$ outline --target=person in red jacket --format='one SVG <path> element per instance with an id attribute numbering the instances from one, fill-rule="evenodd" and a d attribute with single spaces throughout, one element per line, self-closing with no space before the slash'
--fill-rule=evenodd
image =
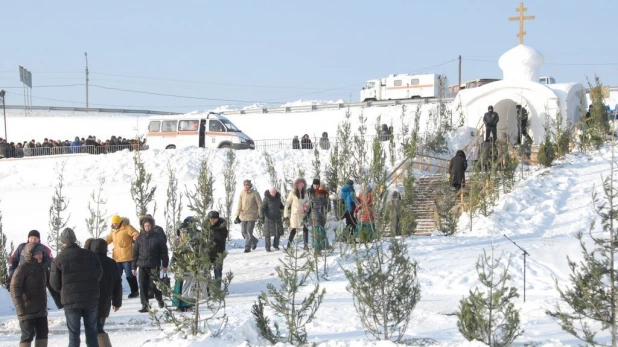
<path id="1" fill-rule="evenodd" d="M 375 220 L 373 207 L 372 188 L 370 184 L 363 188 L 362 191 L 358 198 L 359 203 L 354 211 L 358 216 L 358 226 L 357 228 L 358 232 L 357 236 L 361 242 L 367 242 L 373 240 L 375 236 Z"/>

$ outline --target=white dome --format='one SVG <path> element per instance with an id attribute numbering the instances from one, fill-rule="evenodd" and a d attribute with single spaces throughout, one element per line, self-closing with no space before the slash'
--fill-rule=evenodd
<path id="1" fill-rule="evenodd" d="M 503 72 L 503 79 L 506 80 L 532 81 L 537 82 L 539 81 L 539 70 L 544 61 L 544 56 L 534 48 L 521 44 L 503 54 L 500 58 L 498 63 Z"/>

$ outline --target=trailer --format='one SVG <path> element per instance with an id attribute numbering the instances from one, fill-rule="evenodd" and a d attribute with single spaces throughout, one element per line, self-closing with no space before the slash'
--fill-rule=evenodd
<path id="1" fill-rule="evenodd" d="M 360 93 L 360 102 L 371 101 L 406 99 L 435 98 L 440 96 L 440 88 L 445 89 L 447 85 L 447 79 L 445 75 L 433 74 L 423 74 L 419 75 L 409 74 L 393 74 L 385 78 L 370 80 L 367 83 L 362 89 Z"/>

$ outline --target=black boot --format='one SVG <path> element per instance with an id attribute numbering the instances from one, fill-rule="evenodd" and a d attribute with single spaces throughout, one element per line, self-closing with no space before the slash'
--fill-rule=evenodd
<path id="1" fill-rule="evenodd" d="M 149 306 L 145 305 L 144 304 L 140 310 L 137 311 L 141 313 L 145 313 L 149 312 Z"/>
<path id="2" fill-rule="evenodd" d="M 139 297 L 139 292 L 137 280 L 135 277 L 131 277 L 133 278 L 126 278 L 127 281 L 129 285 L 131 293 L 128 296 L 129 299 Z"/>

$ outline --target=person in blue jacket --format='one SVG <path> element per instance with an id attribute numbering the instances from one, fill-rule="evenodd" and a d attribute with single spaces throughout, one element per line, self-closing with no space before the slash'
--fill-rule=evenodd
<path id="1" fill-rule="evenodd" d="M 346 185 L 342 187 L 341 192 L 341 198 L 345 203 L 346 210 L 344 216 L 346 220 L 346 228 L 348 228 L 350 232 L 350 235 L 354 235 L 354 230 L 356 227 L 357 223 L 356 219 L 354 215 L 354 210 L 358 204 L 358 200 L 355 193 L 354 188 L 354 183 L 351 179 L 346 182 Z"/>
<path id="2" fill-rule="evenodd" d="M 82 145 L 81 141 L 80 141 L 79 137 L 76 136 L 73 142 L 71 142 L 71 152 L 74 153 L 78 153 L 80 152 L 80 148 Z"/>

